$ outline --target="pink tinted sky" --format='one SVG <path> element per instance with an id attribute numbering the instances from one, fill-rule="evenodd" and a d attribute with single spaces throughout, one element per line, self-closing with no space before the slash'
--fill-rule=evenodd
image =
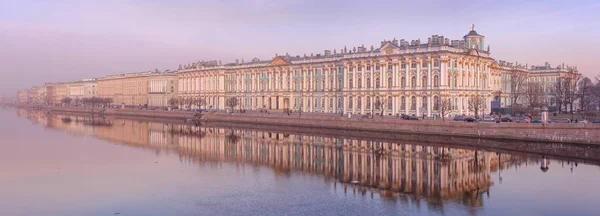
<path id="1" fill-rule="evenodd" d="M 594 1 L 478 1 L 414 1 L 402 2 L 390 0 L 357 1 L 295 0 L 231 0 L 175 1 L 62 1 L 0 0 L 0 96 L 14 96 L 16 91 L 46 82 L 68 81 L 114 74 L 161 69 L 176 69 L 180 64 L 204 60 L 220 60 L 231 62 L 238 58 L 248 60 L 257 57 L 264 59 L 272 58 L 275 53 L 297 55 L 323 52 L 324 49 L 339 49 L 345 46 L 376 45 L 383 39 L 425 39 L 434 34 L 459 39 L 468 32 L 470 24 L 474 23 L 478 32 L 486 37 L 486 43 L 491 45 L 492 56 L 496 59 L 533 64 L 548 62 L 554 65 L 563 63 L 577 66 L 583 75 L 594 76 L 599 75 L 597 53 L 600 48 L 600 20 L 596 12 L 600 10 L 600 2 Z"/>

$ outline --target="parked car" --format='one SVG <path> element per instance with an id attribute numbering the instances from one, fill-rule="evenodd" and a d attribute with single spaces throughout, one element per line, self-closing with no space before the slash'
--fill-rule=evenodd
<path id="1" fill-rule="evenodd" d="M 502 117 L 501 120 L 501 122 L 513 122 L 513 120 L 509 117 Z"/>
<path id="2" fill-rule="evenodd" d="M 405 114 L 402 114 L 401 117 L 403 120 L 408 120 L 409 118 L 409 116 Z"/>
<path id="3" fill-rule="evenodd" d="M 592 124 L 600 124 L 600 120 L 594 120 L 596 121 L 592 121 Z"/>
<path id="4" fill-rule="evenodd" d="M 519 123 L 530 123 L 530 120 L 527 118 L 521 118 L 516 121 L 514 122 Z"/>
<path id="5" fill-rule="evenodd" d="M 366 118 L 368 119 L 372 116 L 366 114 L 364 115 L 362 115 L 361 118 Z"/>
<path id="6" fill-rule="evenodd" d="M 407 119 L 410 120 L 419 120 L 419 118 L 415 116 L 411 116 Z"/>
<path id="7" fill-rule="evenodd" d="M 454 121 L 464 121 L 465 120 L 464 116 L 458 115 L 454 117 Z"/>
<path id="8" fill-rule="evenodd" d="M 575 123 L 584 123 L 584 124 L 588 123 L 588 121 L 584 119 L 577 119 L 576 118 Z"/>
<path id="9" fill-rule="evenodd" d="M 542 123 L 542 120 L 536 119 L 537 120 L 532 120 L 531 123 Z"/>
<path id="10" fill-rule="evenodd" d="M 464 121 L 467 122 L 477 122 L 477 119 L 476 119 L 472 117 L 467 117 L 469 118 L 465 118 Z"/>
<path id="11" fill-rule="evenodd" d="M 571 123 L 571 120 L 568 118 L 563 118 L 556 120 L 555 123 Z"/>
<path id="12" fill-rule="evenodd" d="M 494 122 L 495 120 L 493 117 L 489 116 L 484 118 L 483 117 L 483 121 L 488 122 Z"/>

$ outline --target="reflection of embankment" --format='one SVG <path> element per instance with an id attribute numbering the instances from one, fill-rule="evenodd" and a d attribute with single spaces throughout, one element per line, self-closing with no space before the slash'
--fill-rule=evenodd
<path id="1" fill-rule="evenodd" d="M 262 131 L 324 136 L 325 137 L 340 137 L 352 139 L 365 139 L 375 141 L 398 143 L 409 143 L 419 145 L 424 145 L 448 147 L 457 147 L 475 150 L 486 150 L 503 153 L 534 156 L 545 155 L 550 158 L 565 159 L 569 160 L 576 159 L 587 163 L 600 164 L 600 146 L 595 145 L 573 144 L 554 143 L 542 142 L 508 141 L 466 138 L 442 136 L 432 136 L 408 134 L 395 134 L 375 132 L 366 132 L 316 128 L 296 127 L 276 126 L 234 123 L 221 123 L 211 122 L 205 124 L 210 127 L 218 127 L 242 129 L 248 129 Z"/>
<path id="2" fill-rule="evenodd" d="M 482 205 L 481 193 L 487 191 L 492 184 L 491 171 L 517 163 L 523 160 L 508 154 L 500 154 L 478 150 L 450 148 L 442 145 L 422 145 L 404 141 L 384 141 L 360 138 L 311 135 L 305 133 L 269 132 L 260 130 L 211 127 L 203 127 L 119 119 L 92 119 L 83 117 L 56 115 L 41 115 L 31 114 L 45 119 L 47 127 L 83 132 L 90 131 L 100 139 L 146 149 L 176 151 L 184 161 L 202 164 L 234 163 L 239 165 L 266 166 L 274 169 L 277 174 L 284 176 L 301 173 L 320 175 L 353 190 L 363 193 L 370 191 L 378 192 L 383 197 L 398 199 L 408 196 L 413 198 L 428 197 L 428 202 L 434 203 L 450 199 L 472 206 Z M 63 118 L 72 118 L 67 123 Z"/>

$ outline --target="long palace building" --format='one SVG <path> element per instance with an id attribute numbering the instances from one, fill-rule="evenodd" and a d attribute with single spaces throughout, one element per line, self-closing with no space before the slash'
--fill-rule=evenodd
<path id="1" fill-rule="evenodd" d="M 350 49 L 326 50 L 322 53 L 299 56 L 277 55 L 271 60 L 253 59 L 249 62 L 239 61 L 225 65 L 218 61 L 204 61 L 182 66 L 176 71 L 130 73 L 85 80 L 86 94 L 82 95 L 82 81 L 67 83 L 49 83 L 17 93 L 20 103 L 61 105 L 64 97 L 76 98 L 72 103 L 77 104 L 79 99 L 86 97 L 112 98 L 113 104 L 135 107 L 165 107 L 174 105 L 168 103 L 171 98 L 188 99 L 205 99 L 206 105 L 201 108 L 226 109 L 225 101 L 232 97 L 237 97 L 241 109 L 252 110 L 263 109 L 300 112 L 312 112 L 364 114 L 384 111 L 384 115 L 408 114 L 432 116 L 439 113 L 439 99 L 450 100 L 452 115 L 462 114 L 471 115 L 468 106 L 468 98 L 480 97 L 484 100 L 483 113 L 490 112 L 492 108 L 508 107 L 514 103 L 525 104 L 524 97 L 514 96 L 523 92 L 523 86 L 515 85 L 524 81 L 539 83 L 547 95 L 548 106 L 552 108 L 556 103 L 549 93 L 562 77 L 579 77 L 576 67 L 564 66 L 552 67 L 547 63 L 542 66 L 532 66 L 495 60 L 490 55 L 490 48 L 485 43 L 485 37 L 477 33 L 473 28 L 460 40 L 451 40 L 443 36 L 433 35 L 424 43 L 420 40 L 405 41 L 401 40 L 382 41 L 378 48 L 361 46 Z M 180 99 L 179 108 L 199 108 L 189 103 L 183 103 Z"/>
<path id="2" fill-rule="evenodd" d="M 273 60 L 263 61 L 256 58 L 249 62 L 238 62 L 224 65 L 217 61 L 199 62 L 179 69 L 179 98 L 201 98 L 206 100 L 209 107 L 224 109 L 226 98 L 237 97 L 242 108 L 249 110 L 263 109 L 280 110 L 289 109 L 293 111 L 363 114 L 382 111 L 374 106 L 381 103 L 386 115 L 405 114 L 430 115 L 438 113 L 438 99 L 443 98 L 451 99 L 453 114 L 470 114 L 467 102 L 470 97 L 482 97 L 485 101 L 484 110 L 491 110 L 491 101 L 499 101 L 501 106 L 511 105 L 511 84 L 513 73 L 523 72 L 526 77 L 536 71 L 545 72 L 534 74 L 548 86 L 565 74 L 577 73 L 575 68 L 560 66 L 552 69 L 550 65 L 530 67 L 493 60 L 490 56 L 490 47 L 485 45 L 485 37 L 479 34 L 473 29 L 460 40 L 450 40 L 441 36 L 433 35 L 424 44 L 419 40 L 408 41 L 400 40 L 383 41 L 379 48 L 361 46 L 350 50 L 344 48 L 338 52 L 327 50 L 322 54 L 303 56 L 277 55 Z"/>

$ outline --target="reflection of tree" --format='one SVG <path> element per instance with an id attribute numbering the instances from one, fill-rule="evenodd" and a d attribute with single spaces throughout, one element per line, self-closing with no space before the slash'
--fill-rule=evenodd
<path id="1" fill-rule="evenodd" d="M 71 118 L 67 117 L 65 117 L 61 119 L 63 123 L 67 123 L 67 124 L 72 122 Z"/>
<path id="2" fill-rule="evenodd" d="M 172 128 L 168 131 L 170 135 L 181 135 L 199 137 L 203 137 L 207 134 L 199 129 L 201 128 L 197 126 L 192 126 L 186 125 L 188 126 L 181 126 L 178 128 Z"/>
<path id="3" fill-rule="evenodd" d="M 237 142 L 241 139 L 240 136 L 237 135 L 233 129 L 231 129 L 229 133 L 226 135 L 227 139 L 228 140 L 230 144 L 237 144 Z"/>

